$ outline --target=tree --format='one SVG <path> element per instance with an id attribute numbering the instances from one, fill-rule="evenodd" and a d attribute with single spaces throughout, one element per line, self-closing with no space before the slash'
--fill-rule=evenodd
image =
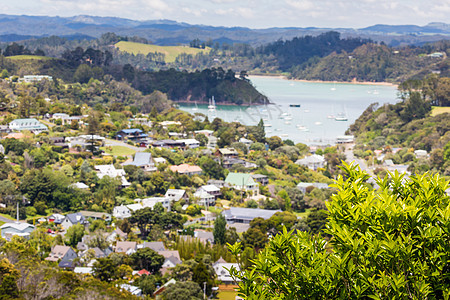
<path id="1" fill-rule="evenodd" d="M 94 77 L 94 74 L 91 68 L 91 67 L 86 64 L 81 64 L 77 69 L 74 74 L 73 78 L 74 82 L 84 83 L 88 83 L 91 78 Z"/>
<path id="2" fill-rule="evenodd" d="M 214 237 L 214 242 L 218 244 L 225 244 L 226 223 L 226 221 L 225 217 L 221 214 L 219 215 L 218 215 L 214 223 L 213 235 Z"/>
<path id="3" fill-rule="evenodd" d="M 70 227 L 67 230 L 65 237 L 67 244 L 68 244 L 73 247 L 76 247 L 79 242 L 81 241 L 83 236 L 84 236 L 85 232 L 84 226 L 81 224 L 75 224 Z"/>
<path id="4" fill-rule="evenodd" d="M 162 294 L 163 299 L 168 300 L 172 299 L 183 300 L 203 300 L 203 293 L 198 284 L 194 282 L 190 281 L 185 282 L 176 282 L 178 283 L 168 285 Z"/>
<path id="5" fill-rule="evenodd" d="M 207 295 L 211 294 L 211 290 L 214 283 L 213 278 L 211 278 L 211 274 L 209 273 L 207 268 L 205 264 L 201 262 L 197 264 L 193 270 L 193 274 L 192 279 L 195 282 L 201 287 L 203 287 L 204 283 L 206 283 L 206 291 Z"/>
<path id="6" fill-rule="evenodd" d="M 254 264 L 250 269 L 239 272 L 232 270 L 232 275 L 242 280 L 239 284 L 239 294 L 246 299 L 443 299 L 449 298 L 450 284 L 448 241 L 448 229 L 450 225 L 450 201 L 445 191 L 449 184 L 438 175 L 427 174 L 412 176 L 407 180 L 396 172 L 376 181 L 380 188 L 377 192 L 369 188 L 366 183 L 370 176 L 353 165 L 344 164 L 342 168 L 346 179 L 340 175 L 336 184 L 338 190 L 327 203 L 328 213 L 328 222 L 325 232 L 333 237 L 329 242 L 318 235 L 312 236 L 304 232 L 296 233 L 285 230 L 269 241 L 268 246 L 254 259 Z M 238 243 L 229 248 L 236 255 L 240 253 L 242 246 Z"/>
<path id="7" fill-rule="evenodd" d="M 201 134 L 197 134 L 196 133 L 195 138 L 198 142 L 199 140 L 200 146 L 204 146 L 208 143 L 208 139 L 205 135 L 200 133 Z"/>
<path id="8" fill-rule="evenodd" d="M 135 267 L 139 269 L 145 269 L 153 274 L 157 273 L 161 267 L 165 260 L 164 256 L 160 255 L 152 249 L 148 248 L 141 248 L 131 255 L 131 258 Z"/>
<path id="9" fill-rule="evenodd" d="M 94 264 L 92 269 L 94 277 L 95 277 L 102 281 L 106 281 L 108 282 L 119 278 L 118 275 L 117 270 L 117 266 L 110 257 L 105 257 L 107 258 L 98 258 L 96 262 Z"/>

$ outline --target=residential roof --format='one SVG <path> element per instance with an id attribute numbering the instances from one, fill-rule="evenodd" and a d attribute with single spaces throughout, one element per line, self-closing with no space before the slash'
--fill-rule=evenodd
<path id="1" fill-rule="evenodd" d="M 268 176 L 260 174 L 251 174 L 251 177 L 255 179 L 262 178 L 268 178 Z"/>
<path id="2" fill-rule="evenodd" d="M 127 252 L 130 250 L 135 250 L 137 245 L 137 243 L 136 242 L 122 241 L 118 241 L 116 245 L 116 246 L 115 252 Z"/>
<path id="3" fill-rule="evenodd" d="M 304 188 L 308 188 L 306 187 L 312 186 L 316 188 L 322 189 L 326 189 L 330 186 L 328 184 L 324 183 L 315 182 L 313 183 L 299 182 L 301 183 L 297 184 L 297 187 Z"/>
<path id="4" fill-rule="evenodd" d="M 178 258 L 172 255 L 172 256 L 166 258 L 166 260 L 172 261 L 171 262 L 175 265 L 177 265 L 183 262 Z"/>
<path id="5" fill-rule="evenodd" d="M 89 218 L 89 217 L 94 218 L 102 219 L 103 218 L 110 218 L 110 214 L 102 212 L 84 211 L 80 211 L 80 212 L 84 217 Z"/>
<path id="6" fill-rule="evenodd" d="M 162 251 L 166 251 L 166 249 L 163 242 L 158 241 L 154 241 L 152 242 L 144 242 L 143 244 L 143 248 L 149 248 L 157 252 Z"/>
<path id="7" fill-rule="evenodd" d="M 90 187 L 82 182 L 77 182 L 75 183 L 70 185 L 71 187 L 81 189 L 87 189 Z"/>
<path id="8" fill-rule="evenodd" d="M 221 189 L 216 186 L 212 184 L 208 184 L 210 185 L 204 185 L 200 187 L 200 188 L 209 193 L 212 192 L 216 192 L 221 191 L 219 190 Z"/>
<path id="9" fill-rule="evenodd" d="M 185 173 L 202 172 L 202 169 L 198 166 L 186 164 L 180 164 L 182 165 L 174 166 L 174 165 L 169 167 L 171 171 L 180 173 L 181 174 Z"/>
<path id="10" fill-rule="evenodd" d="M 13 228 L 17 230 L 18 231 L 23 231 L 29 228 L 35 229 L 34 228 L 34 226 L 30 224 L 26 223 L 19 223 L 16 222 L 12 223 L 6 223 L 1 226 L 0 227 L 1 231 L 2 230 L 9 228 Z"/>
<path id="11" fill-rule="evenodd" d="M 137 133 L 141 133 L 144 132 L 140 129 L 132 128 L 134 129 L 124 129 L 120 131 L 123 132 L 127 134 Z"/>
<path id="12" fill-rule="evenodd" d="M 226 183 L 237 186 L 248 185 L 252 185 L 256 184 L 251 176 L 251 174 L 243 173 L 229 173 L 226 178 L 225 181 Z"/>
<path id="13" fill-rule="evenodd" d="M 139 167 L 140 167 L 151 164 L 152 162 L 152 158 L 151 153 L 145 152 L 137 152 L 134 157 L 134 160 L 131 162 L 125 163 L 122 165 L 133 165 Z"/>
<path id="14" fill-rule="evenodd" d="M 307 156 L 305 158 L 297 160 L 296 163 L 299 164 L 317 163 L 321 163 L 325 161 L 324 157 L 320 155 L 314 154 L 313 155 Z"/>
<path id="15" fill-rule="evenodd" d="M 66 218 L 73 224 L 83 223 L 85 221 L 85 217 L 79 212 L 75 213 L 74 213 L 66 215 Z"/>
<path id="16" fill-rule="evenodd" d="M 163 258 L 168 258 L 172 256 L 178 259 L 179 260 L 181 260 L 180 257 L 178 250 L 167 250 L 163 251 L 156 251 L 161 255 L 165 257 Z"/>
<path id="17" fill-rule="evenodd" d="M 186 191 L 181 189 L 168 189 L 166 193 L 165 192 L 165 196 L 170 198 L 174 200 L 174 201 L 178 201 L 185 195 Z"/>
<path id="18" fill-rule="evenodd" d="M 66 254 L 71 248 L 68 246 L 56 245 L 52 248 L 51 252 L 47 258 L 45 258 L 45 260 L 52 261 L 57 261 L 66 255 Z"/>
<path id="19" fill-rule="evenodd" d="M 221 148 L 217 150 L 219 151 L 219 152 L 224 155 L 238 155 L 238 152 L 233 148 Z"/>
<path id="20" fill-rule="evenodd" d="M 222 211 L 222 213 L 226 218 L 228 220 L 237 219 L 248 220 L 252 220 L 255 218 L 260 217 L 264 219 L 268 219 L 276 213 L 282 211 L 280 210 L 272 210 L 258 209 L 248 208 L 234 207 L 230 207 L 230 209 Z"/>
<path id="21" fill-rule="evenodd" d="M 212 195 L 205 191 L 201 189 L 197 190 L 194 194 L 194 198 L 195 197 L 202 199 L 210 199 L 214 198 L 215 200 L 215 196 Z"/>

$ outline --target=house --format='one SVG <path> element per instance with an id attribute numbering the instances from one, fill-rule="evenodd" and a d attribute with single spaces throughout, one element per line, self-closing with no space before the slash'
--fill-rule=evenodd
<path id="1" fill-rule="evenodd" d="M 166 258 L 164 262 L 161 267 L 162 268 L 172 268 L 181 263 L 182 263 L 182 261 L 178 259 L 178 258 L 174 256 L 169 256 L 171 257 Z"/>
<path id="2" fill-rule="evenodd" d="M 173 256 L 174 257 L 181 261 L 180 257 L 179 252 L 178 250 L 167 250 L 163 251 L 156 251 L 161 255 L 165 257 L 163 258 L 168 258 Z"/>
<path id="3" fill-rule="evenodd" d="M 143 296 L 142 291 L 140 288 L 129 284 L 125 284 L 125 283 L 120 285 L 120 288 L 126 291 L 127 291 L 133 295 L 136 296 L 140 297 Z"/>
<path id="4" fill-rule="evenodd" d="M 199 230 L 195 230 L 194 233 L 194 237 L 200 240 L 201 242 L 206 244 L 207 243 L 213 244 L 214 242 L 214 237 L 213 233 L 209 231 Z"/>
<path id="5" fill-rule="evenodd" d="M 214 195 L 212 195 L 201 189 L 198 189 L 193 195 L 194 197 L 199 199 L 198 202 L 199 205 L 207 207 L 208 206 L 214 206 L 215 204 L 215 199 L 216 199 Z"/>
<path id="6" fill-rule="evenodd" d="M 90 189 L 88 188 L 90 187 L 82 182 L 77 182 L 75 183 L 70 185 L 70 187 L 84 190 Z"/>
<path id="7" fill-rule="evenodd" d="M 30 118 L 26 119 L 16 119 L 12 121 L 9 123 L 9 127 L 11 130 L 20 131 L 27 130 L 32 132 L 35 134 L 37 134 L 44 131 L 48 131 L 48 130 L 47 126 L 41 123 L 37 120 L 33 118 Z"/>
<path id="8" fill-rule="evenodd" d="M 242 137 L 242 138 L 239 139 L 239 142 L 245 144 L 248 149 L 253 143 L 253 141 Z"/>
<path id="9" fill-rule="evenodd" d="M 97 170 L 97 175 L 100 179 L 106 176 L 113 178 L 119 177 L 121 180 L 122 187 L 126 187 L 131 185 L 131 183 L 129 183 L 125 177 L 126 174 L 124 169 L 116 169 L 112 164 L 110 165 L 97 165 L 93 167 Z"/>
<path id="10" fill-rule="evenodd" d="M 53 80 L 52 76 L 44 75 L 24 75 L 23 78 L 19 79 L 19 81 L 22 81 L 28 83 L 37 82 L 41 81 L 45 79 L 46 80 L 51 81 Z"/>
<path id="11" fill-rule="evenodd" d="M 415 150 L 414 153 L 416 157 L 416 158 L 420 159 L 421 158 L 427 158 L 428 154 L 426 150 Z"/>
<path id="12" fill-rule="evenodd" d="M 252 174 L 251 177 L 252 177 L 254 181 L 259 183 L 263 186 L 264 186 L 268 185 L 269 181 L 268 176 L 260 174 Z"/>
<path id="13" fill-rule="evenodd" d="M 218 148 L 214 154 L 215 156 L 223 158 L 234 158 L 238 156 L 238 152 L 233 148 L 220 148 L 219 150 Z"/>
<path id="14" fill-rule="evenodd" d="M 212 184 L 207 184 L 209 185 L 204 185 L 199 188 L 198 190 L 202 190 L 213 196 L 218 197 L 221 195 L 221 190 L 217 186 Z"/>
<path id="15" fill-rule="evenodd" d="M 238 190 L 242 190 L 253 193 L 253 194 L 257 195 L 259 192 L 259 185 L 255 182 L 251 176 L 251 174 L 241 173 L 229 173 L 225 179 L 225 183 L 229 185 L 229 186 Z"/>
<path id="16" fill-rule="evenodd" d="M 304 194 L 306 193 L 307 188 L 312 186 L 312 187 L 320 189 L 328 189 L 329 187 L 329 185 L 325 183 L 320 183 L 316 182 L 312 183 L 300 182 L 301 183 L 297 184 L 297 188 Z"/>
<path id="17" fill-rule="evenodd" d="M 224 180 L 219 180 L 211 179 L 207 181 L 208 185 L 213 185 L 219 188 L 221 188 L 225 186 L 226 184 Z"/>
<path id="18" fill-rule="evenodd" d="M 208 139 L 207 148 L 213 149 L 217 148 L 217 146 L 218 138 L 214 136 L 210 135 L 212 136 L 208 136 Z"/>
<path id="19" fill-rule="evenodd" d="M 52 222 L 56 224 L 61 224 L 64 220 L 66 218 L 65 216 L 61 214 L 55 214 L 57 213 L 53 214 L 48 217 L 47 218 L 47 222 L 52 223 Z"/>
<path id="20" fill-rule="evenodd" d="M 168 286 L 172 284 L 176 284 L 176 280 L 172 278 L 163 285 L 155 290 L 153 293 L 153 294 L 156 298 L 154 299 L 161 299 L 160 296 L 164 292 L 167 287 Z"/>
<path id="21" fill-rule="evenodd" d="M 167 163 L 167 160 L 164 158 L 160 157 L 157 157 L 153 158 L 153 160 L 155 164 L 156 165 L 163 164 Z"/>
<path id="22" fill-rule="evenodd" d="M 161 203 L 164 208 L 168 211 L 170 211 L 171 208 L 170 203 L 171 202 L 170 198 L 166 197 L 148 197 L 150 198 L 140 199 L 135 199 L 135 201 L 140 202 L 144 208 L 148 207 L 153 209 L 153 208 L 157 203 Z"/>
<path id="23" fill-rule="evenodd" d="M 126 240 L 127 238 L 127 233 L 125 233 L 119 228 L 117 228 L 106 238 L 107 242 L 111 243 L 118 240 Z"/>
<path id="24" fill-rule="evenodd" d="M 93 268 L 91 267 L 75 267 L 73 271 L 74 273 L 81 274 L 85 274 L 85 275 L 89 274 L 93 274 Z"/>
<path id="25" fill-rule="evenodd" d="M 207 137 L 212 136 L 214 132 L 213 130 L 196 130 L 198 131 L 194 131 L 194 135 L 201 134 L 205 135 Z"/>
<path id="26" fill-rule="evenodd" d="M 256 209 L 248 208 L 234 207 L 230 207 L 230 209 L 222 211 L 222 214 L 226 219 L 228 223 L 249 223 L 255 218 L 260 217 L 264 219 L 268 219 L 278 212 L 281 212 L 281 210 L 274 210 Z"/>
<path id="27" fill-rule="evenodd" d="M 61 224 L 63 228 L 67 230 L 69 228 L 74 225 L 79 224 L 85 225 L 89 223 L 88 222 L 84 216 L 79 212 L 75 213 L 74 213 L 66 215 L 66 216 L 64 220 Z"/>
<path id="28" fill-rule="evenodd" d="M 9 133 L 10 131 L 10 129 L 8 125 L 0 125 L 0 133 Z"/>
<path id="29" fill-rule="evenodd" d="M 185 144 L 186 148 L 194 149 L 200 147 L 200 142 L 198 140 L 194 139 L 182 139 L 177 141 L 182 142 Z"/>
<path id="30" fill-rule="evenodd" d="M 33 232 L 35 228 L 36 227 L 32 225 L 27 223 L 20 223 L 17 222 L 13 223 L 6 223 L 1 226 L 0 227 L 1 233 L 1 237 L 9 241 L 11 240 L 13 236 L 20 236 L 28 239 L 31 232 Z"/>
<path id="31" fill-rule="evenodd" d="M 344 144 L 353 143 L 354 141 L 354 136 L 352 135 L 344 135 L 342 136 L 337 136 L 336 140 L 336 144 Z"/>
<path id="32" fill-rule="evenodd" d="M 319 168 L 323 168 L 325 165 L 325 159 L 323 156 L 315 154 L 314 154 L 301 159 L 300 159 L 295 162 L 296 164 L 304 166 L 310 169 L 315 171 Z"/>
<path id="33" fill-rule="evenodd" d="M 140 139 L 148 137 L 148 135 L 144 133 L 143 132 L 141 129 L 134 128 L 132 129 L 124 129 L 117 132 L 116 137 L 117 140 L 131 140 L 135 141 Z"/>
<path id="34" fill-rule="evenodd" d="M 103 220 L 108 222 L 111 221 L 111 215 L 107 213 L 101 212 L 84 211 L 80 211 L 80 212 L 86 219 L 99 220 Z"/>
<path id="35" fill-rule="evenodd" d="M 137 203 L 138 204 L 123 205 L 117 206 L 113 208 L 113 215 L 115 218 L 122 219 L 131 217 L 131 213 L 134 211 L 144 208 L 145 207 L 141 204 Z"/>
<path id="36" fill-rule="evenodd" d="M 158 148 L 166 148 L 170 149 L 177 148 L 185 149 L 186 147 L 185 143 L 183 141 L 177 140 L 171 140 L 167 139 L 169 140 L 161 140 L 153 141 L 152 146 Z"/>
<path id="37" fill-rule="evenodd" d="M 77 256 L 76 252 L 70 247 L 69 246 L 55 245 L 52 249 L 50 254 L 49 255 L 45 260 L 55 262 L 60 260 L 63 261 L 73 261 Z"/>
<path id="38" fill-rule="evenodd" d="M 191 176 L 194 175 L 201 175 L 202 171 L 202 169 L 198 166 L 186 164 L 182 164 L 177 166 L 174 165 L 169 167 L 169 169 L 173 172 L 177 172 L 180 174 Z"/>
<path id="39" fill-rule="evenodd" d="M 68 142 L 69 148 L 82 150 L 83 149 L 92 149 L 93 146 L 95 148 L 94 149 L 98 150 L 100 146 L 104 146 L 105 142 L 105 138 L 98 135 L 79 135 L 81 136 L 73 137 L 68 137 L 66 138 L 66 142 Z"/>
<path id="40" fill-rule="evenodd" d="M 125 253 L 128 255 L 129 255 L 135 252 L 137 248 L 137 244 L 136 242 L 124 241 L 118 241 L 115 248 L 115 252 L 118 253 Z"/>
<path id="41" fill-rule="evenodd" d="M 152 157 L 151 153 L 143 152 L 137 152 L 134 157 L 133 161 L 124 163 L 123 166 L 128 165 L 132 165 L 141 168 L 146 171 L 149 172 L 153 172 L 157 170 L 157 169 L 153 160 Z"/>
<path id="42" fill-rule="evenodd" d="M 65 142 L 65 138 L 63 137 L 51 137 L 49 140 L 50 143 L 55 146 L 60 147 L 63 149 L 68 148 L 69 148 L 69 144 Z"/>
<path id="43" fill-rule="evenodd" d="M 217 279 L 226 285 L 229 284 L 236 284 L 235 280 L 232 278 L 228 270 L 232 267 L 233 267 L 239 271 L 240 269 L 239 264 L 235 263 L 227 263 L 221 256 L 218 261 L 215 262 L 212 266 L 217 276 Z M 240 281 L 240 278 L 236 280 Z"/>
<path id="44" fill-rule="evenodd" d="M 166 193 L 165 192 L 165 197 L 169 198 L 171 201 L 176 202 L 183 200 L 187 201 L 188 200 L 188 196 L 185 190 L 179 189 L 168 189 Z"/>
<path id="45" fill-rule="evenodd" d="M 238 158 L 231 157 L 229 158 L 224 158 L 221 163 L 224 168 L 228 169 L 232 168 L 235 164 L 241 165 L 246 168 L 255 168 L 258 166 L 254 163 L 248 162 L 242 159 Z M 218 161 L 220 161 L 219 159 Z"/>
<path id="46" fill-rule="evenodd" d="M 166 251 L 167 250 L 163 242 L 158 241 L 154 241 L 152 242 L 144 242 L 143 244 L 139 245 L 138 244 L 138 248 L 149 248 L 157 252 L 164 251 Z"/>
<path id="47" fill-rule="evenodd" d="M 52 115 L 51 119 L 56 120 L 61 120 L 63 126 L 65 124 L 70 117 L 68 114 L 64 113 L 56 113 Z"/>

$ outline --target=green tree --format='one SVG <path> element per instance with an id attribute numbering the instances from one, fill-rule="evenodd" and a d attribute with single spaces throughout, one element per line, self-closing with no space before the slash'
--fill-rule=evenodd
<path id="1" fill-rule="evenodd" d="M 131 255 L 130 257 L 132 260 L 135 267 L 139 269 L 145 269 L 153 274 L 157 273 L 161 267 L 164 262 L 165 258 L 152 249 L 148 248 L 141 248 Z"/>
<path id="2" fill-rule="evenodd" d="M 92 271 L 95 278 L 97 278 L 102 281 L 106 281 L 109 282 L 120 278 L 118 278 L 117 266 L 110 257 L 105 257 L 107 258 L 98 258 L 96 262 L 94 263 Z"/>
<path id="3" fill-rule="evenodd" d="M 84 226 L 81 224 L 75 224 L 68 228 L 67 231 L 65 235 L 65 239 L 67 244 L 73 247 L 76 247 L 79 242 L 81 241 L 83 236 L 84 236 L 85 232 Z"/>
<path id="4" fill-rule="evenodd" d="M 181 300 L 203 300 L 203 293 L 199 286 L 196 282 L 188 281 L 184 282 L 176 282 L 178 283 L 168 285 L 162 294 L 163 299 L 168 300 L 174 299 Z"/>
<path id="5" fill-rule="evenodd" d="M 197 266 L 193 269 L 193 273 L 192 280 L 195 282 L 201 287 L 203 287 L 204 283 L 206 283 L 206 291 L 207 295 L 211 295 L 211 289 L 214 284 L 213 278 L 211 278 L 211 274 L 209 273 L 207 268 L 205 264 L 201 262 L 197 264 Z"/>
<path id="6" fill-rule="evenodd" d="M 449 184 L 438 175 L 429 174 L 413 176 L 406 180 L 404 175 L 392 174 L 376 181 L 380 187 L 377 192 L 367 186 L 369 175 L 353 165 L 344 165 L 345 180 L 341 175 L 336 182 L 337 192 L 327 204 L 328 211 L 328 222 L 325 232 L 333 237 L 329 242 L 318 235 L 312 236 L 304 232 L 296 233 L 285 230 L 271 239 L 267 247 L 255 258 L 253 267 L 242 272 L 232 271 L 232 275 L 242 280 L 239 284 L 239 294 L 247 299 L 447 299 L 450 295 L 450 274 L 449 270 L 450 254 L 448 250 L 448 228 L 450 228 L 450 201 L 445 191 Z M 236 255 L 240 253 L 242 246 L 238 243 L 229 248 Z"/>
<path id="7" fill-rule="evenodd" d="M 226 238 L 225 240 L 226 228 L 226 221 L 225 217 L 221 214 L 219 214 L 216 219 L 214 223 L 213 235 L 214 237 L 214 242 L 218 244 L 225 244 Z"/>

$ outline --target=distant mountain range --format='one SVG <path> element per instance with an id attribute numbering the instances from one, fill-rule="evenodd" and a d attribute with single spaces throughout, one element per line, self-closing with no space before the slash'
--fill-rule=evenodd
<path id="1" fill-rule="evenodd" d="M 302 28 L 291 27 L 285 28 L 252 29 L 243 27 L 218 27 L 203 25 L 194 25 L 167 20 L 159 20 L 139 21 L 114 17 L 100 17 L 83 15 L 71 17 L 60 17 L 13 15 L 0 14 L 0 41 L 10 42 L 54 35 L 65 37 L 69 39 L 92 39 L 100 37 L 103 33 L 112 32 L 122 36 L 137 36 L 145 38 L 159 45 L 168 45 L 185 44 L 197 38 L 204 41 L 210 39 L 218 42 L 237 43 L 248 43 L 254 45 L 263 44 L 280 39 L 291 39 L 298 36 L 315 35 L 332 30 L 340 32 L 343 37 L 353 37 L 358 36 L 384 42 L 394 46 L 405 44 L 420 44 L 445 39 L 450 39 L 450 24 L 442 23 L 431 23 L 425 26 L 409 25 L 386 25 L 380 24 L 360 29 L 344 28 L 318 28 L 314 27 Z"/>

